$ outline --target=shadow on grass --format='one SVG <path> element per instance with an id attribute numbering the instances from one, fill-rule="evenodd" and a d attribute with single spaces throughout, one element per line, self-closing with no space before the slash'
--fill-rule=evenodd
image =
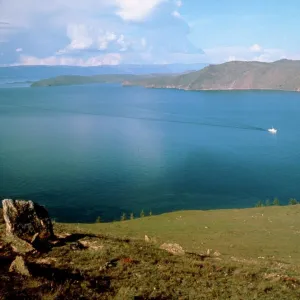
<path id="1" fill-rule="evenodd" d="M 131 242 L 130 239 L 126 238 L 122 239 L 123 238 L 119 238 L 102 235 L 88 234 L 87 234 L 76 233 L 72 234 L 62 238 L 56 237 L 52 242 L 52 247 L 61 247 L 66 245 L 67 244 L 71 243 L 75 243 L 84 238 L 95 238 L 100 239 L 104 241 L 111 241 L 116 242 L 129 243 Z"/>

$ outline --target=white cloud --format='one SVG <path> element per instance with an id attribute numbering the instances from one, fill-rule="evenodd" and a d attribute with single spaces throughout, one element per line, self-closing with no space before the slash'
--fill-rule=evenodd
<path id="1" fill-rule="evenodd" d="M 130 45 L 130 43 L 123 34 L 119 34 L 112 31 L 106 31 L 102 29 L 98 29 L 97 26 L 88 25 L 84 24 L 69 24 L 67 31 L 67 35 L 70 40 L 70 44 L 65 47 L 65 48 L 58 51 L 57 54 L 62 54 L 69 53 L 75 51 L 86 50 L 90 49 L 94 50 L 107 51 L 111 50 L 110 47 L 115 48 L 113 49 L 122 52 L 127 50 Z"/>
<path id="2" fill-rule="evenodd" d="M 17 47 L 16 52 L 22 52 L 24 50 L 22 48 L 18 48 Z"/>
<path id="3" fill-rule="evenodd" d="M 117 42 L 117 43 L 120 47 L 119 51 L 123 52 L 124 51 L 128 50 L 128 48 L 130 44 L 131 43 L 127 43 L 123 34 L 121 34 L 118 39 Z"/>
<path id="4" fill-rule="evenodd" d="M 70 50 L 79 50 L 88 49 L 93 43 L 93 39 L 89 36 L 88 27 L 84 24 L 78 24 L 74 25 L 69 25 L 67 29 L 67 36 L 70 38 L 71 42 L 69 46 L 68 46 Z"/>
<path id="5" fill-rule="evenodd" d="M 156 7 L 160 4 L 167 0 L 115 0 L 117 5 L 119 8 L 117 12 L 117 16 L 118 15 L 123 19 L 127 21 L 141 21 L 148 17 L 149 15 L 154 9 Z"/>
<path id="6" fill-rule="evenodd" d="M 247 61 L 255 61 L 270 62 L 281 59 L 287 56 L 284 50 L 280 49 L 274 49 L 264 48 L 258 45 L 254 45 L 250 47 L 237 46 L 235 47 L 218 47 L 214 48 L 204 49 L 206 56 L 206 62 L 213 63 L 221 63 L 234 60 Z M 290 55 L 287 57 L 291 57 Z"/>
<path id="7" fill-rule="evenodd" d="M 181 0 L 177 0 L 179 1 L 175 1 L 175 5 L 178 7 L 181 7 L 183 4 Z"/>
<path id="8" fill-rule="evenodd" d="M 17 65 L 49 65 L 47 66 L 56 65 L 81 66 L 82 67 L 89 66 L 116 65 L 120 64 L 121 60 L 121 55 L 118 53 L 111 53 L 106 55 L 96 56 L 84 59 L 85 58 L 80 58 L 61 56 L 52 56 L 43 58 L 39 58 L 32 56 L 21 56 L 20 61 Z"/>
<path id="9" fill-rule="evenodd" d="M 181 14 L 177 11 L 173 11 L 172 13 L 172 17 L 173 16 L 177 18 L 181 18 Z"/>
<path id="10" fill-rule="evenodd" d="M 250 47 L 250 51 L 255 52 L 261 52 L 262 51 L 262 47 L 260 45 L 256 44 L 255 44 Z"/>
<path id="11" fill-rule="evenodd" d="M 117 39 L 117 35 L 113 32 L 105 32 L 104 34 L 99 36 L 97 39 L 97 49 L 100 50 L 106 50 L 111 42 L 115 41 Z"/>
<path id="12" fill-rule="evenodd" d="M 147 40 L 144 38 L 141 39 L 141 44 L 144 49 L 147 45 Z"/>
<path id="13" fill-rule="evenodd" d="M 169 53 L 192 53 L 196 51 L 188 39 L 188 26 L 179 13 L 182 1 L 172 0 L 86 0 L 82 1 L 66 0 L 53 0 L 49 1 L 33 0 L 0 0 L 1 19 L 10 23 L 15 30 L 9 32 L 7 36 L 0 36 L 0 40 L 9 40 L 5 50 L 8 64 L 15 59 L 15 47 L 21 45 L 29 56 L 23 56 L 21 63 L 28 64 L 51 64 L 55 63 L 62 64 L 77 64 L 81 65 L 102 63 L 103 53 L 119 53 L 122 57 L 122 62 L 127 62 L 150 63 L 157 60 L 167 58 Z M 92 61 L 92 56 L 98 58 Z M 147 59 L 152 56 L 152 61 Z M 87 60 L 91 55 L 91 60 Z"/>
<path id="14" fill-rule="evenodd" d="M 292 59 L 293 59 L 293 54 L 288 54 L 282 49 L 274 49 L 270 48 L 272 49 L 263 49 L 261 53 L 253 58 L 253 60 L 258 61 L 266 62 L 270 62 L 282 59 L 288 57 Z"/>

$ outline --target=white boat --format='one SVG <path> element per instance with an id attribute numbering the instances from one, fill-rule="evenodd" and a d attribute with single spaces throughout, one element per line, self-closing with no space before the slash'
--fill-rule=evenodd
<path id="1" fill-rule="evenodd" d="M 273 134 L 276 134 L 277 132 L 277 128 L 276 130 L 273 126 L 272 128 L 268 129 L 268 133 L 269 132 Z"/>

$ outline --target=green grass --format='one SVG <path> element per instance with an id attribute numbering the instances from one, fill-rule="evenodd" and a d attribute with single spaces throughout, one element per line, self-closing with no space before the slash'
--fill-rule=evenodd
<path id="1" fill-rule="evenodd" d="M 300 205 L 274 206 L 235 210 L 195 211 L 183 211 L 110 223 L 78 224 L 55 224 L 55 232 L 60 238 L 60 242 L 54 246 L 50 252 L 42 254 L 26 254 L 25 260 L 32 277 L 25 278 L 7 272 L 9 265 L 16 255 L 10 250 L 11 244 L 5 244 L 3 224 L 0 228 L 0 299 L 10 298 L 45 299 L 219 299 L 300 299 L 300 248 L 298 240 L 300 233 Z M 185 249 L 184 256 L 175 256 L 159 248 L 162 243 L 177 243 Z M 144 240 L 145 235 L 149 235 L 150 243 Z M 78 240 L 80 245 L 87 246 L 78 248 Z"/>
<path id="2" fill-rule="evenodd" d="M 143 239 L 145 234 L 155 239 L 159 242 L 175 242 L 180 244 L 186 249 L 193 252 L 202 253 L 208 249 L 218 250 L 223 255 L 229 257 L 234 256 L 255 259 L 259 257 L 264 257 L 268 259 L 283 260 L 287 262 L 300 262 L 300 243 L 295 242 L 300 236 L 300 205 L 293 205 L 291 206 L 278 206 L 263 207 L 248 209 L 224 210 L 200 211 L 183 211 L 119 222 L 95 224 L 78 224 L 78 229 L 94 233 L 108 233 L 114 236 Z"/>

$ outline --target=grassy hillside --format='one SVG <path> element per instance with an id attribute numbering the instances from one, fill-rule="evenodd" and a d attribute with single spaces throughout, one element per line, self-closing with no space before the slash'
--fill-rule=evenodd
<path id="1" fill-rule="evenodd" d="M 234 61 L 218 65 L 211 65 L 199 71 L 183 74 L 176 76 L 158 76 L 154 78 L 139 78 L 126 82 L 125 85 L 140 85 L 153 88 L 175 88 L 189 90 L 244 90 L 250 89 L 281 90 L 296 91 L 300 90 L 300 61 L 282 60 L 271 63 Z"/>
<path id="2" fill-rule="evenodd" d="M 6 299 L 24 298 L 29 299 L 183 299 L 300 299 L 300 245 L 298 241 L 300 233 L 300 205 L 282 207 L 263 207 L 251 209 L 203 211 L 184 211 L 120 222 L 97 224 L 55 224 L 55 232 L 59 238 L 59 243 L 55 244 L 50 252 L 38 254 L 27 254 L 26 259 L 28 268 L 32 276 L 28 278 L 18 276 L 7 271 L 13 256 L 1 238 L 4 234 L 4 227 L 0 225 L 0 295 Z M 179 257 L 159 248 L 162 243 L 178 243 L 186 252 Z M 151 239 L 145 242 L 145 234 Z"/>
<path id="3" fill-rule="evenodd" d="M 300 205 L 277 207 L 276 206 L 247 209 L 200 211 L 184 211 L 165 214 L 156 216 L 141 218 L 131 221 L 97 224 L 78 224 L 79 228 L 92 233 L 100 232 L 108 232 L 114 236 L 127 237 L 143 238 L 145 234 L 155 238 L 160 242 L 166 241 L 179 243 L 186 249 L 193 252 L 202 253 L 211 248 L 219 251 L 224 255 L 229 257 L 234 256 L 256 259 L 260 256 L 270 259 L 274 259 L 300 262 L 300 243 L 295 243 L 295 238 L 300 235 Z"/>
<path id="4" fill-rule="evenodd" d="M 183 74 L 147 75 L 114 74 L 87 76 L 60 76 L 34 82 L 31 87 L 49 86 L 70 85 L 98 83 L 121 83 L 125 86 L 137 85 L 152 88 L 173 88 L 189 90 L 246 90 L 250 89 L 263 90 L 275 90 L 300 91 L 300 61 L 282 60 L 271 63 L 234 61 L 218 65 L 211 65 L 204 68 L 199 71 L 188 72 Z"/>

